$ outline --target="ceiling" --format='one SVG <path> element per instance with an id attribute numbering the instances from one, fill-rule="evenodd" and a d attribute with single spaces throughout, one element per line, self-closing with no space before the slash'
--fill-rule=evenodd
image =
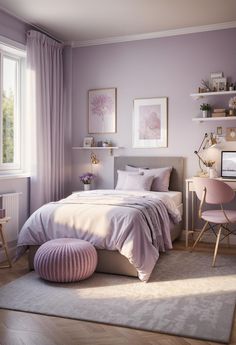
<path id="1" fill-rule="evenodd" d="M 228 23 L 230 28 L 236 26 L 236 0 L 32 0 L 0 0 L 0 8 L 13 15 L 48 32 L 54 37 L 64 42 L 70 42 L 75 44 L 82 45 L 91 42 L 101 41 L 108 38 L 132 38 L 133 35 L 146 35 L 152 33 L 158 33 L 186 28 L 203 26 L 207 25 L 217 27 L 216 24 L 223 23 Z"/>

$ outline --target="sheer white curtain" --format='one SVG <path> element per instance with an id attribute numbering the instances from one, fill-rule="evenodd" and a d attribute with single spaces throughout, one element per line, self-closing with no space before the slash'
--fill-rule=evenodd
<path id="1" fill-rule="evenodd" d="M 63 196 L 64 190 L 64 134 L 63 111 L 63 65 L 62 54 L 63 46 L 59 43 L 43 34 L 33 30 L 27 32 L 27 109 L 29 124 L 29 134 L 28 146 L 30 158 L 31 183 L 30 188 L 30 208 L 32 212 L 45 203 L 57 200 Z"/>

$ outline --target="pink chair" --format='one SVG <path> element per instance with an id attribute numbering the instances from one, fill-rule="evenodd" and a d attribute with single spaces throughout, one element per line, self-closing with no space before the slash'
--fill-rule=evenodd
<path id="1" fill-rule="evenodd" d="M 234 199 L 235 194 L 232 188 L 222 181 L 215 179 L 195 177 L 193 180 L 196 193 L 197 196 L 200 201 L 199 212 L 199 218 L 203 219 L 205 223 L 192 248 L 193 250 L 202 237 L 204 233 L 209 230 L 212 230 L 216 237 L 216 241 L 213 260 L 212 265 L 214 268 L 218 250 L 219 242 L 230 235 L 230 234 L 235 233 L 235 230 L 231 231 L 228 227 L 229 223 L 230 224 L 236 223 L 236 210 L 226 210 L 223 208 L 223 204 L 228 203 Z M 203 211 L 202 208 L 205 203 L 215 205 L 219 205 L 218 209 L 211 210 L 207 210 Z"/>

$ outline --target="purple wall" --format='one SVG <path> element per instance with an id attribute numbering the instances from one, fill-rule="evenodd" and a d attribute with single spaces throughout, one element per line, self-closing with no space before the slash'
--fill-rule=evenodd
<path id="1" fill-rule="evenodd" d="M 11 16 L 4 12 L 0 10 L 0 35 L 12 40 L 13 40 L 22 44 L 25 44 L 26 40 L 26 32 L 29 28 L 30 26 L 21 21 L 16 18 Z"/>
<path id="2" fill-rule="evenodd" d="M 87 90 L 96 88 L 117 87 L 117 134 L 95 137 L 103 139 L 107 138 L 125 149 L 119 151 L 119 155 L 178 155 L 186 157 L 186 176 L 192 176 L 198 169 L 198 162 L 193 153 L 199 146 L 205 132 L 215 131 L 217 126 L 227 127 L 236 126 L 236 123 L 216 122 L 198 124 L 192 121 L 192 117 L 198 116 L 200 103 L 208 101 L 216 106 L 227 105 L 229 98 L 224 99 L 218 98 L 195 101 L 190 97 L 190 93 L 196 92 L 201 80 L 209 78 L 211 72 L 223 71 L 226 77 L 230 77 L 236 82 L 236 47 L 235 43 L 236 29 L 218 31 L 208 32 L 156 39 L 106 45 L 76 48 L 73 49 L 73 76 L 72 99 L 72 138 L 73 146 L 81 146 L 84 137 L 88 135 L 87 116 Z M 168 115 L 168 148 L 152 149 L 132 149 L 132 119 L 133 99 L 138 98 L 163 97 L 167 95 L 169 108 Z M 98 154 L 102 161 L 98 172 L 100 177 L 97 183 L 97 187 L 113 187 L 112 158 L 106 153 L 98 151 Z M 73 189 L 77 189 L 79 184 L 78 175 L 86 169 L 89 169 L 87 151 L 73 151 Z"/>

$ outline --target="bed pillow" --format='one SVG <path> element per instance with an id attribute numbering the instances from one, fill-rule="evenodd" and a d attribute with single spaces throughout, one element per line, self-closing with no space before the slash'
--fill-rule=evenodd
<path id="1" fill-rule="evenodd" d="M 172 167 L 163 167 L 165 168 L 147 169 L 149 170 L 143 169 L 139 169 L 140 173 L 143 173 L 145 177 L 146 176 L 154 176 L 154 178 L 151 187 L 151 191 L 166 192 L 169 190 L 170 175 L 172 170 Z"/>
<path id="2" fill-rule="evenodd" d="M 154 176 L 152 175 L 136 175 L 132 174 L 134 175 L 127 175 L 124 185 L 124 190 L 143 191 L 150 191 L 151 186 L 153 181 Z"/>
<path id="3" fill-rule="evenodd" d="M 127 177 L 129 175 L 141 175 L 142 173 L 138 171 L 133 172 L 120 170 L 117 170 L 118 177 L 117 179 L 117 183 L 115 189 L 118 190 L 122 190 L 124 189 L 124 185 Z"/>
<path id="4" fill-rule="evenodd" d="M 134 171 L 139 172 L 139 169 L 149 169 L 144 167 L 142 168 L 129 165 L 126 165 L 125 168 L 126 171 L 130 171 L 133 172 Z"/>

